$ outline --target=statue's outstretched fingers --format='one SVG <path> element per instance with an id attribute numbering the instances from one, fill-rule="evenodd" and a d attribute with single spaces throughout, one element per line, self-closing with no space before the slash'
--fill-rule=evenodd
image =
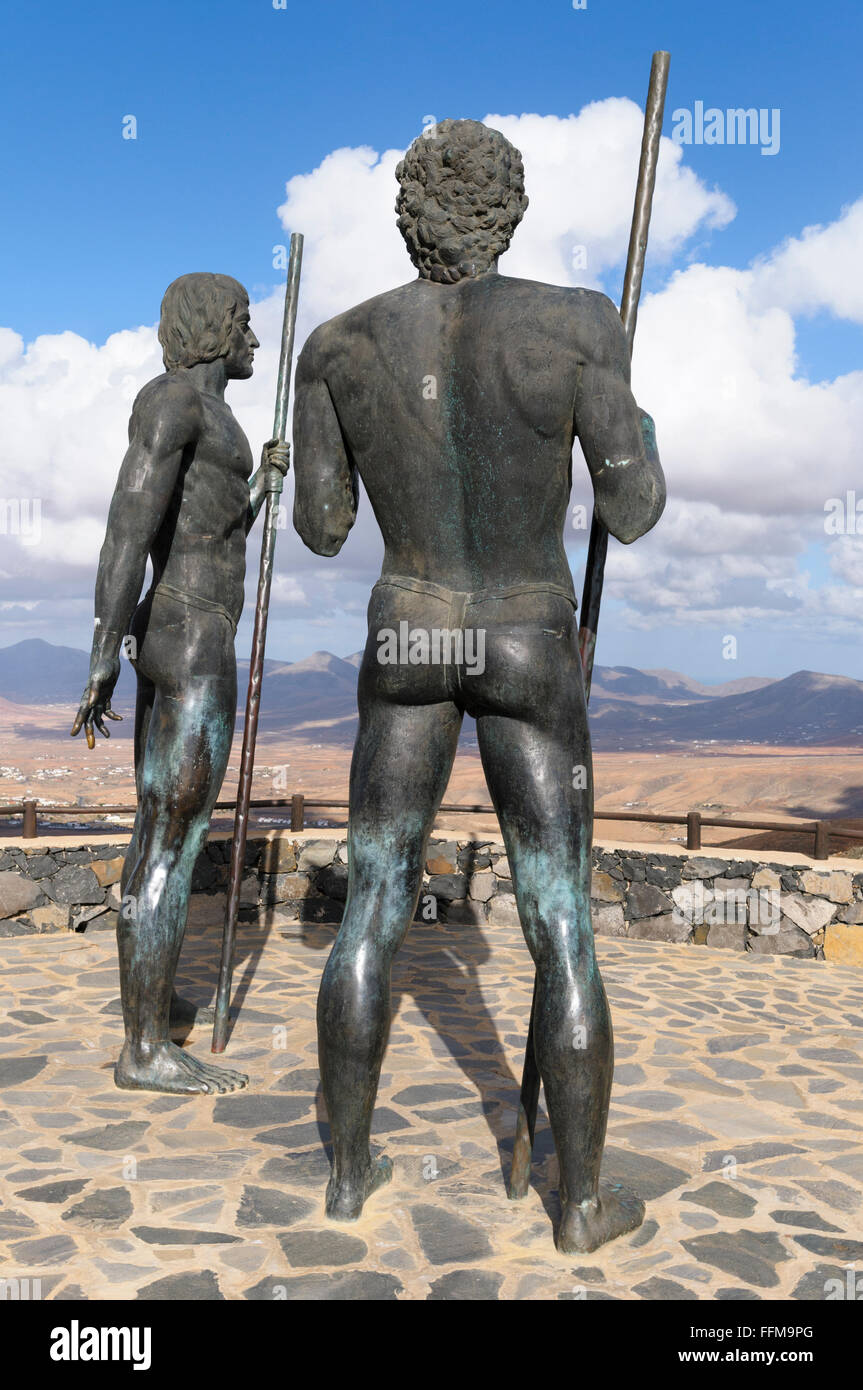
<path id="1" fill-rule="evenodd" d="M 91 697 L 91 691 L 85 690 L 82 698 L 70 732 L 70 736 L 76 736 L 84 725 L 88 716 L 92 702 Z"/>

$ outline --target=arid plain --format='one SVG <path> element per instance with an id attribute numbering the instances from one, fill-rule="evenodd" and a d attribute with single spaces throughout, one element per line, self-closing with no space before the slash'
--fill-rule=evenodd
<path id="1" fill-rule="evenodd" d="M 863 749 L 856 747 L 796 747 L 716 743 L 707 748 L 693 744 L 656 751 L 596 751 L 594 757 L 597 810 L 682 815 L 696 809 L 704 815 L 755 818 L 838 818 L 851 827 L 860 826 L 863 843 Z M 98 737 L 95 749 L 89 751 L 82 735 L 73 741 L 68 734 L 74 711 L 65 704 L 28 705 L 0 699 L 0 803 L 9 805 L 30 796 L 38 802 L 70 806 L 133 805 L 132 718 L 127 707 L 123 725 L 114 724 L 110 741 Z M 264 729 L 259 737 L 254 784 L 255 798 L 287 798 L 299 791 L 311 802 L 346 799 L 351 749 L 343 734 L 337 743 Z M 469 730 L 457 757 L 444 805 L 489 804 L 489 797 L 473 730 Z M 812 837 L 710 827 L 704 830 L 704 844 L 810 850 Z M 601 820 L 597 823 L 597 836 L 637 841 L 685 841 L 685 826 Z M 493 834 L 496 823 L 493 817 L 470 812 L 441 812 L 437 828 Z M 235 794 L 242 730 L 239 726 L 221 798 L 229 802 Z M 345 811 L 310 805 L 307 823 L 344 824 Z M 42 820 L 42 833 L 72 829 L 77 816 Z M 0 818 L 0 833 L 20 833 L 20 822 Z M 256 813 L 266 823 L 282 820 L 286 814 L 276 810 Z M 81 824 L 93 825 L 92 817 L 82 817 Z M 228 811 L 218 817 L 229 824 Z"/>

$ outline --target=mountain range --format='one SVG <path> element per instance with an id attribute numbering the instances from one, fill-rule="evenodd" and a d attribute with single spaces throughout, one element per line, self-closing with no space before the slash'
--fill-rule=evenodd
<path id="1" fill-rule="evenodd" d="M 708 686 L 675 671 L 596 666 L 589 714 L 594 747 L 603 750 L 660 748 L 667 745 L 721 743 L 847 746 L 863 742 L 863 681 L 802 670 L 782 679 L 748 677 Z M 361 652 L 342 658 L 322 651 L 296 662 L 266 660 L 260 720 L 261 733 L 293 733 L 325 743 L 352 743 L 356 728 L 356 684 Z M 5 718 L 14 719 L 16 705 L 64 705 L 73 715 L 88 677 L 88 653 L 30 638 L 0 650 L 0 700 Z M 132 670 L 123 669 L 113 704 L 120 712 L 130 711 L 135 697 Z M 238 662 L 241 719 L 248 675 L 248 661 Z M 475 735 L 471 721 L 466 721 L 465 742 L 473 746 Z M 129 720 L 111 731 L 122 736 L 132 733 Z"/>

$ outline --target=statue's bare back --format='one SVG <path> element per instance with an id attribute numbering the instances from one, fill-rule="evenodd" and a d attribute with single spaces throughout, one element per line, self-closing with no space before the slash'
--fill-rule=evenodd
<path id="1" fill-rule="evenodd" d="M 578 433 L 593 477 L 600 512 L 612 533 L 626 542 L 656 521 L 665 499 L 660 471 L 651 467 L 649 418 L 639 411 L 630 391 L 628 354 L 619 315 L 606 296 L 588 290 L 556 287 L 489 273 L 451 285 L 420 279 L 361 304 L 314 331 L 298 364 L 297 456 L 320 484 L 319 463 L 332 474 L 332 494 L 326 511 L 305 509 L 303 491 L 298 492 L 297 524 L 307 542 L 320 553 L 335 554 L 353 521 L 357 498 L 345 481 L 354 468 L 362 478 L 385 542 L 384 574 L 399 573 L 468 590 L 522 582 L 547 582 L 572 587 L 563 536 L 571 485 L 572 448 Z M 333 465 L 341 455 L 341 477 Z"/>

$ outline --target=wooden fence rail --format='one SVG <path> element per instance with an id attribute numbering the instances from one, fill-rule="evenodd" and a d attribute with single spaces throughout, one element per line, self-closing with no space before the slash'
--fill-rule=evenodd
<path id="1" fill-rule="evenodd" d="M 841 821 L 828 819 L 806 820 L 790 818 L 786 820 L 748 819 L 704 815 L 698 811 L 675 814 L 599 809 L 594 811 L 594 820 L 686 826 L 686 847 L 690 850 L 702 849 L 702 831 L 703 827 L 810 834 L 814 837 L 812 859 L 829 858 L 831 841 L 836 838 L 863 841 L 863 830 L 848 829 Z M 39 817 L 75 817 L 86 820 L 98 815 L 135 815 L 135 806 L 119 805 L 55 806 L 38 804 L 34 799 L 0 806 L 0 816 L 20 816 L 22 820 L 22 838 L 39 838 Z M 290 809 L 290 827 L 292 831 L 304 830 L 307 810 L 348 810 L 349 802 L 341 799 L 309 799 L 299 792 L 284 798 L 251 799 L 250 808 L 256 810 Z M 494 807 L 486 804 L 445 804 L 439 809 L 446 813 L 494 814 Z M 234 801 L 216 802 L 216 811 L 234 811 Z"/>

